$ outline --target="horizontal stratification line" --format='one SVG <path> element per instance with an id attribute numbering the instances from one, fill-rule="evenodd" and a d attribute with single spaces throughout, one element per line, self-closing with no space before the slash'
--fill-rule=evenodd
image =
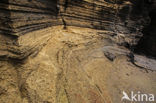
<path id="1" fill-rule="evenodd" d="M 7 8 L 4 6 L 2 5 L 8 5 L 14 7 L 16 7 L 16 10 L 24 8 L 22 9 L 26 9 L 24 10 L 27 11 L 26 8 L 32 9 L 30 10 L 33 11 L 33 10 L 36 11 L 38 10 L 38 12 L 42 12 L 40 11 L 44 12 L 48 11 L 46 12 L 55 12 L 56 14 L 57 11 L 55 7 L 55 9 L 49 8 L 38 7 L 34 7 L 23 5 L 14 4 L 10 3 L 7 3 L 3 4 L 5 3 L 0 3 L 0 10 L 2 8 L 3 9 L 14 10 L 12 9 Z"/>
<path id="2" fill-rule="evenodd" d="M 8 28 L 4 29 L 0 28 L 0 32 L 3 34 L 12 35 L 18 36 L 23 35 L 29 32 L 31 32 L 37 30 L 43 29 L 48 27 L 53 26 L 61 25 L 62 24 L 57 21 L 54 22 L 56 23 L 52 22 L 46 22 L 33 24 L 21 26 L 16 28 L 6 29 Z"/>
<path id="3" fill-rule="evenodd" d="M 110 25 L 111 24 L 107 24 L 103 25 L 104 24 L 100 25 L 95 25 L 91 22 L 84 21 L 80 20 L 81 19 L 76 19 L 74 20 L 82 23 L 75 23 L 77 22 L 71 23 L 70 22 L 66 24 L 68 25 L 66 26 L 72 26 L 81 27 L 94 29 L 103 30 L 109 30 L 107 29 Z M 83 24 L 83 22 L 85 23 L 89 23 L 89 25 L 87 24 Z"/>
<path id="4" fill-rule="evenodd" d="M 16 17 L 11 17 L 7 19 L 8 18 L 2 17 L 0 20 L 1 20 L 0 23 L 3 24 L 8 23 L 12 23 L 21 25 L 25 25 L 24 24 L 32 22 L 32 23 L 35 22 L 45 21 L 50 20 L 48 21 L 56 20 L 60 17 L 52 16 L 54 15 L 50 16 L 52 15 L 48 16 L 50 15 L 42 15 L 44 14 L 40 15 L 42 14 L 34 15 L 30 14 L 32 15 L 25 15 L 23 18 L 22 16 L 18 14 L 18 16 Z"/>
<path id="5" fill-rule="evenodd" d="M 13 30 L 1 29 L 0 27 L 0 33 L 3 35 L 8 35 L 17 37 L 19 35 L 14 35 L 17 33 L 12 31 Z"/>
<path id="6" fill-rule="evenodd" d="M 115 0 L 110 2 L 103 0 L 104 1 L 98 0 L 95 1 L 98 2 L 102 4 L 105 3 L 112 4 L 112 5 L 116 3 Z"/>
<path id="7" fill-rule="evenodd" d="M 57 14 L 53 12 L 50 13 L 42 12 L 27 11 L 23 10 L 12 10 L 8 9 L 0 8 L 0 11 L 5 12 L 7 11 L 8 13 L 8 11 L 14 13 L 12 12 L 17 13 L 30 13 L 39 14 L 52 15 L 52 14 L 55 15 Z"/>
<path id="8" fill-rule="evenodd" d="M 25 29 L 27 29 L 32 28 L 36 26 L 41 26 L 39 25 L 45 24 L 54 23 L 52 21 L 50 22 L 44 22 L 40 23 L 28 24 L 21 26 L 20 26 L 14 29 L 26 30 Z M 54 22 L 59 22 L 57 21 L 56 21 Z M 26 28 L 24 29 L 23 29 L 21 28 Z M 18 32 L 19 32 L 19 31 L 18 30 Z"/>
<path id="9" fill-rule="evenodd" d="M 86 20 L 92 22 L 98 22 L 110 24 L 113 24 L 113 22 L 107 22 L 101 21 L 97 19 L 96 20 L 94 19 L 95 20 L 87 18 L 83 18 L 80 16 L 72 16 L 68 14 L 64 14 L 65 17 L 75 18 L 76 20 L 80 20 L 78 19 L 82 20 Z"/>
<path id="10" fill-rule="evenodd" d="M 94 4 L 90 5 L 89 6 L 90 7 L 92 7 L 92 8 L 85 7 L 89 5 L 88 4 L 84 5 L 83 5 L 78 2 L 74 3 L 76 2 L 72 3 L 74 2 L 70 2 L 68 5 L 68 9 L 70 7 L 77 7 L 84 8 L 86 10 L 93 10 L 93 5 Z M 108 7 L 104 6 L 102 6 L 94 5 L 96 8 L 107 10 L 109 12 L 110 10 L 111 12 L 113 8 Z M 63 6 L 65 5 L 60 3 L 59 5 Z M 114 10 L 115 10 L 115 9 L 114 8 Z"/>
<path id="11" fill-rule="evenodd" d="M 103 2 L 98 0 L 90 2 L 83 0 L 84 1 L 77 0 L 73 0 L 69 3 L 76 3 L 81 5 L 84 4 L 82 5 L 94 6 L 92 5 L 99 7 L 104 6 L 102 5 L 98 5 L 97 2 L 99 2 L 104 4 L 108 3 L 106 4 L 111 4 L 112 6 L 112 3 L 106 2 L 107 1 Z M 105 7 L 106 7 L 106 6 L 105 5 Z"/>
<path id="12" fill-rule="evenodd" d="M 116 17 L 112 14 L 98 14 L 100 13 L 96 14 L 95 13 L 93 14 L 94 13 L 90 14 L 90 12 L 87 13 L 79 11 L 67 11 L 66 14 L 74 15 L 78 15 L 83 17 L 95 19 L 104 20 L 105 20 L 106 17 L 108 20 L 113 20 L 109 17 L 113 17 L 111 18 Z M 103 18 L 104 19 L 102 19 L 102 18 Z"/>
<path id="13" fill-rule="evenodd" d="M 80 3 L 79 1 L 73 1 L 75 2 L 71 2 L 67 5 L 80 6 L 78 7 L 83 7 L 87 9 L 86 6 L 100 8 L 104 9 L 108 9 L 111 7 L 101 5 L 98 5 L 95 3 L 84 2 L 87 4 Z M 114 10 L 116 9 L 112 8 L 111 9 L 111 10 L 114 9 Z M 111 6 L 113 7 L 113 5 Z"/>
<path id="14" fill-rule="evenodd" d="M 0 4 L 1 3 L 2 4 L 12 5 L 16 5 L 25 7 L 38 8 L 45 8 L 46 10 L 46 8 L 50 9 L 52 7 L 56 7 L 57 6 L 57 2 L 55 3 L 54 4 L 53 0 L 49 0 L 49 3 L 48 0 L 41 0 L 39 3 L 39 0 L 35 0 L 38 1 L 36 3 L 32 2 L 28 2 L 24 1 L 25 2 L 21 1 L 18 1 L 18 2 L 15 0 L 11 0 L 8 2 L 7 3 L 8 0 L 1 0 Z M 42 5 L 41 3 L 42 1 Z M 40 5 L 37 5 L 38 4 Z"/>
<path id="15" fill-rule="evenodd" d="M 76 18 L 86 20 L 93 22 L 95 21 L 98 22 L 102 22 L 107 20 L 108 19 L 108 21 L 111 25 L 111 23 L 113 20 L 114 19 L 110 20 L 109 19 L 110 19 L 109 16 L 106 20 L 106 17 L 105 19 L 92 17 L 85 16 L 83 15 L 84 16 L 75 14 L 71 13 L 73 14 L 66 13 L 68 14 L 63 14 L 63 16 Z M 105 21 L 104 23 L 106 23 Z M 72 17 L 72 15 L 73 15 L 73 16 Z"/>
<path id="16" fill-rule="evenodd" d="M 61 25 L 62 24 L 56 21 L 55 23 L 53 22 L 47 22 L 43 23 L 33 24 L 25 26 L 22 26 L 15 29 L 19 35 L 19 36 L 22 35 L 23 35 L 30 32 L 42 29 L 53 26 Z"/>
<path id="17" fill-rule="evenodd" d="M 83 13 L 81 12 L 85 13 L 89 12 L 91 14 L 98 14 L 107 13 L 112 15 L 112 16 L 116 14 L 114 12 L 110 12 L 111 10 L 112 9 L 106 10 L 107 9 L 102 9 L 102 8 L 98 10 L 88 9 L 77 6 L 72 7 L 72 6 L 69 5 L 69 9 L 66 10 L 66 12 L 70 11 L 70 9 L 73 9 L 71 11 L 76 12 L 74 11 L 78 11 L 78 13 Z M 70 7 L 71 7 L 72 8 L 70 8 Z"/>

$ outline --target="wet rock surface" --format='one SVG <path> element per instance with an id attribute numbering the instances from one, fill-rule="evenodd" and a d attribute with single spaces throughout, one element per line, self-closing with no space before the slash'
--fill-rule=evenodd
<path id="1" fill-rule="evenodd" d="M 149 54 L 155 55 L 155 39 L 154 30 L 155 25 L 154 18 L 151 14 L 155 9 L 155 1 L 149 0 L 43 0 L 1 0 L 0 3 L 0 69 L 0 102 L 5 103 L 121 103 L 122 94 L 123 90 L 129 93 L 132 91 L 136 92 L 156 94 L 156 76 L 155 67 L 156 60 L 144 55 Z M 140 44 L 145 44 L 147 46 L 141 45 L 141 47 L 145 47 L 146 53 L 142 52 L 133 52 L 133 49 L 140 48 Z M 145 28 L 151 28 L 152 32 L 144 32 Z M 140 43 L 142 40 L 147 42 Z M 144 39 L 147 37 L 151 39 Z"/>

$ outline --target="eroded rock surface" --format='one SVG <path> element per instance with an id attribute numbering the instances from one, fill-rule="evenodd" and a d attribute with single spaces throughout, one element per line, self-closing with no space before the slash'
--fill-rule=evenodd
<path id="1" fill-rule="evenodd" d="M 0 14 L 1 18 L 0 27 L 0 32 L 3 37 L 1 41 L 3 45 L 0 48 L 1 51 L 4 51 L 0 55 L 7 58 L 19 58 L 23 59 L 32 53 L 35 44 L 31 43 L 33 45 L 26 46 L 21 44 L 18 40 L 18 38 L 25 38 L 25 35 L 29 34 L 34 37 L 32 31 L 40 30 L 49 27 L 60 25 L 64 25 L 64 27 L 69 26 L 74 26 L 86 28 L 91 28 L 105 30 L 109 31 L 108 35 L 112 35 L 113 41 L 120 45 L 131 46 L 136 45 L 138 41 L 142 36 L 141 32 L 144 26 L 150 23 L 149 11 L 151 4 L 146 2 L 143 0 L 105 0 L 106 1 L 100 0 L 78 0 L 80 1 L 74 0 L 48 0 L 44 1 L 40 0 L 2 0 L 0 3 Z M 40 33 L 37 34 L 40 39 L 49 33 L 49 32 L 43 35 L 39 35 Z M 39 41 L 39 38 L 35 38 L 36 41 Z M 10 40 L 3 40 L 8 39 Z"/>
<path id="2" fill-rule="evenodd" d="M 1 0 L 0 3 L 0 47 L 0 102 L 5 103 L 121 103 L 122 93 L 125 90 L 128 94 L 132 91 L 136 92 L 156 94 L 155 59 L 150 59 L 144 56 L 133 54 L 132 47 L 138 44 L 138 42 L 143 36 L 142 31 L 146 25 L 151 25 L 150 20 L 149 12 L 155 8 L 155 2 L 151 0 L 73 0 L 5 0 Z M 152 49 L 154 52 L 154 45 Z"/>

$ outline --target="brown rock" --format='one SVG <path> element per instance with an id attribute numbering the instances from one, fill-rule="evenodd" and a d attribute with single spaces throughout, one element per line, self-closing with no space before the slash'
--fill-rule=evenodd
<path id="1" fill-rule="evenodd" d="M 155 60 L 140 56 L 133 55 L 131 49 L 126 49 L 125 45 L 130 47 L 135 46 L 143 35 L 141 32 L 145 25 L 149 24 L 149 17 L 148 13 L 155 8 L 155 4 L 149 7 L 151 5 L 149 1 L 145 3 L 143 0 L 74 0 L 21 0 L 1 0 L 0 3 L 0 68 L 0 102 L 5 103 L 121 103 L 122 92 L 130 93 L 132 91 L 136 92 L 156 94 L 156 73 L 154 67 Z M 141 66 L 145 69 L 140 69 Z M 155 50 L 153 46 L 152 50 Z M 146 64 L 143 62 L 149 62 Z"/>

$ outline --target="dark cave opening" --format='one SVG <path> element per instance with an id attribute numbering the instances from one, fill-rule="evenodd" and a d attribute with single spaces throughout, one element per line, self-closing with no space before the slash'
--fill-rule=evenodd
<path id="1" fill-rule="evenodd" d="M 134 52 L 138 54 L 147 56 L 148 57 L 156 58 L 156 9 L 152 10 L 151 9 L 151 13 L 150 11 L 149 16 L 151 20 L 150 24 L 148 26 L 144 27 L 143 32 L 142 30 L 143 36 L 138 43 L 134 48 Z"/>

